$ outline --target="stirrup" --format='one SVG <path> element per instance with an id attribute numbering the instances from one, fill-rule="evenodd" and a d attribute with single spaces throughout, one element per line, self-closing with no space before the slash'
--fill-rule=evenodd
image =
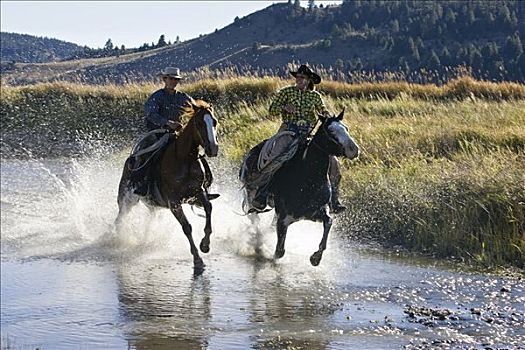
<path id="1" fill-rule="evenodd" d="M 270 208 L 259 209 L 254 207 L 253 207 L 247 211 L 247 214 L 251 214 L 254 213 L 259 214 L 268 212 L 274 209 Z"/>

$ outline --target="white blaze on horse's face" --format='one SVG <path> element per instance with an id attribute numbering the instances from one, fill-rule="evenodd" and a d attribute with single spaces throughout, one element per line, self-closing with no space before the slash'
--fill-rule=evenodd
<path id="1" fill-rule="evenodd" d="M 356 158 L 359 152 L 359 148 L 355 142 L 348 133 L 347 127 L 340 121 L 334 121 L 329 124 L 327 129 L 330 134 L 344 150 L 344 154 L 346 158 L 352 159 Z"/>
<path id="2" fill-rule="evenodd" d="M 207 131 L 207 135 L 209 144 L 210 152 L 209 156 L 217 156 L 218 150 L 218 145 L 215 126 L 214 119 L 209 113 L 206 113 L 203 118 L 206 126 Z"/>

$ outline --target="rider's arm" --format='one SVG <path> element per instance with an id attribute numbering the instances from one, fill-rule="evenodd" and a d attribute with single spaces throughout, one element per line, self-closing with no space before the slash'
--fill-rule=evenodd
<path id="1" fill-rule="evenodd" d="M 316 100 L 315 104 L 315 108 L 317 113 L 322 115 L 326 117 L 330 116 L 330 113 L 327 108 L 324 102 L 320 93 L 316 91 L 318 97 Z"/>
<path id="2" fill-rule="evenodd" d="M 145 115 L 145 119 L 149 122 L 160 128 L 165 126 L 167 122 L 167 118 L 160 115 L 160 106 L 162 97 L 158 91 L 149 97 L 145 104 L 144 109 Z"/>
<path id="3" fill-rule="evenodd" d="M 272 102 L 269 108 L 269 114 L 272 116 L 282 116 L 284 111 L 284 107 L 288 104 L 289 97 L 286 89 L 283 89 L 278 92 L 276 96 Z"/>
<path id="4" fill-rule="evenodd" d="M 195 104 L 195 100 L 190 96 L 191 95 L 185 94 L 187 100 L 186 103 L 187 105 L 188 103 L 193 105 Z"/>

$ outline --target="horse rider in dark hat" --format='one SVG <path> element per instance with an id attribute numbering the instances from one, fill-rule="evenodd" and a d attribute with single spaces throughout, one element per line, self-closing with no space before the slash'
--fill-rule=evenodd
<path id="1" fill-rule="evenodd" d="M 277 134 L 265 142 L 265 145 L 271 143 L 271 154 L 267 158 L 272 159 L 291 150 L 289 157 L 293 156 L 297 148 L 297 144 L 303 143 L 316 125 L 319 115 L 330 116 L 320 93 L 314 87 L 321 82 L 321 77 L 304 63 L 295 71 L 290 71 L 291 75 L 295 77 L 295 85 L 285 87 L 278 91 L 270 106 L 269 111 L 270 116 L 281 117 L 282 124 Z M 330 205 L 332 212 L 339 212 L 347 209 L 338 201 L 338 188 L 341 177 L 339 163 L 333 155 L 330 159 L 329 175 L 332 191 L 332 195 Z M 267 206 L 267 185 L 257 188 L 256 194 L 252 192 L 252 198 L 249 198 L 250 205 L 256 210 L 261 211 Z M 277 166 L 262 182 L 268 182 L 279 166 Z M 265 152 L 265 147 L 263 146 L 261 152 Z M 266 155 L 262 154 L 262 159 Z"/>
<path id="2" fill-rule="evenodd" d="M 146 102 L 144 107 L 146 126 L 149 131 L 156 129 L 167 128 L 174 130 L 178 130 L 181 126 L 180 119 L 184 107 L 193 102 L 192 97 L 185 93 L 177 89 L 178 83 L 183 79 L 179 68 L 171 67 L 167 67 L 161 71 L 160 75 L 164 84 L 164 88 L 158 90 L 151 95 Z"/>
<path id="3" fill-rule="evenodd" d="M 177 87 L 184 78 L 181 74 L 180 69 L 175 67 L 166 67 L 159 74 L 164 84 L 164 87 L 154 92 L 146 101 L 144 107 L 144 113 L 146 126 L 148 133 L 146 137 L 146 146 L 154 144 L 162 138 L 167 133 L 180 131 L 183 126 L 180 119 L 185 107 L 195 102 L 193 98 L 188 94 L 177 89 Z M 149 188 L 149 183 L 148 170 L 144 169 L 134 178 L 137 183 L 135 193 L 139 195 L 146 195 Z M 205 158 L 201 158 L 202 162 L 204 166 L 207 178 L 211 178 L 211 171 Z M 211 200 L 219 196 L 212 194 L 207 194 Z"/>

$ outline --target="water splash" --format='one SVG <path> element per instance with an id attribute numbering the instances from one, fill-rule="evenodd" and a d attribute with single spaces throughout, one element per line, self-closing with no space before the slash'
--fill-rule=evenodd
<path id="1" fill-rule="evenodd" d="M 19 160 L 14 159 L 3 161 L 1 185 L 2 197 L 2 258 L 26 259 L 51 258 L 69 261 L 127 261 L 139 259 L 182 259 L 191 265 L 191 256 L 188 242 L 179 224 L 168 210 L 162 209 L 151 211 L 141 203 L 134 208 L 124 222 L 122 231 L 116 232 L 113 222 L 118 212 L 116 200 L 119 180 L 126 153 L 116 151 L 96 137 L 82 143 L 86 156 L 78 158 L 39 159 Z M 262 214 L 258 225 L 254 225 L 249 218 L 241 214 L 241 185 L 236 179 L 237 169 L 224 159 L 218 158 L 211 161 L 215 179 L 212 192 L 219 192 L 222 196 L 213 202 L 211 253 L 202 257 L 217 256 L 217 251 L 245 258 L 254 258 L 266 261 L 272 260 L 276 242 L 275 228 L 272 223 L 273 213 Z M 322 234 L 322 227 L 318 224 L 304 222 L 291 225 L 288 236 L 286 256 L 281 261 L 286 262 L 289 256 L 304 260 L 304 267 L 309 267 L 308 256 L 316 250 Z M 204 235 L 204 219 L 195 214 L 188 206 L 184 205 L 184 209 L 193 228 L 194 241 L 198 242 Z"/>

